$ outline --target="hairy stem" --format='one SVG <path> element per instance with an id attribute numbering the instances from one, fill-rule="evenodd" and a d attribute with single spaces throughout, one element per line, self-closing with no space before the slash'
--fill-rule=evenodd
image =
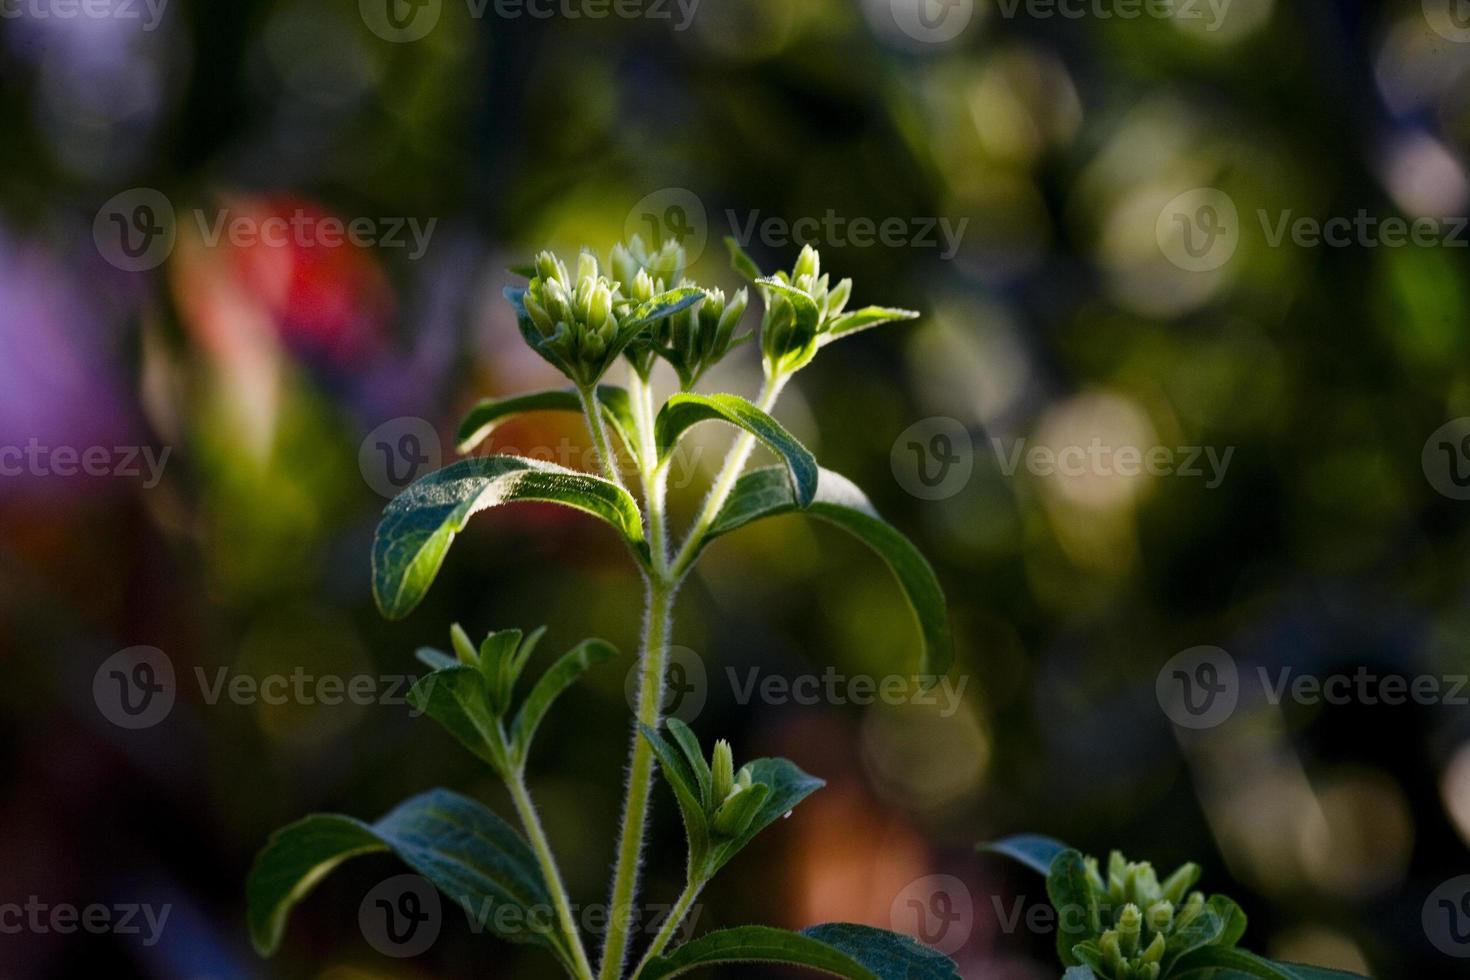
<path id="1" fill-rule="evenodd" d="M 640 871 L 646 819 L 651 793 L 654 761 L 652 748 L 635 727 L 632 736 L 628 782 L 616 868 L 610 903 L 609 922 L 599 975 L 602 980 L 618 980 L 625 964 Z M 640 660 L 641 670 L 637 717 L 638 722 L 656 730 L 660 725 L 675 586 L 654 574 L 649 580 L 647 607 Z"/>
<path id="2" fill-rule="evenodd" d="M 640 962 L 632 974 L 632 980 L 636 980 L 651 961 L 663 952 L 685 918 L 701 891 L 704 883 L 692 880 L 688 883 Z"/>
<path id="3" fill-rule="evenodd" d="M 607 477 L 621 488 L 626 489 L 617 465 L 617 458 L 612 448 L 607 429 L 595 388 L 577 387 L 587 425 L 600 463 Z"/>
<path id="4" fill-rule="evenodd" d="M 672 574 L 676 580 L 682 577 L 698 551 L 703 539 L 724 505 L 746 465 L 757 441 L 755 436 L 747 432 L 742 434 L 732 446 L 694 524 L 686 537 L 672 566 Z M 790 375 L 768 375 L 757 405 L 763 411 L 770 413 Z"/>
<path id="5" fill-rule="evenodd" d="M 630 370 L 629 387 L 633 412 L 637 426 L 638 450 L 641 481 L 643 485 L 648 532 L 655 571 L 660 574 L 666 572 L 668 565 L 667 522 L 666 517 L 667 470 L 659 464 L 654 426 L 655 412 L 651 385 L 634 370 Z"/>
<path id="6" fill-rule="evenodd" d="M 523 773 L 517 770 L 511 773 L 506 781 L 516 808 L 549 889 L 563 936 L 573 956 L 579 980 L 592 980 L 593 974 L 579 931 L 575 923 L 566 891 L 550 845 L 527 789 Z"/>

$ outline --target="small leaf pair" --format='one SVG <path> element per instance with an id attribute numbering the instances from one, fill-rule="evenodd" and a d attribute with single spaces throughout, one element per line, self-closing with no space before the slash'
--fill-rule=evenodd
<path id="1" fill-rule="evenodd" d="M 1245 976 L 1276 980 L 1349 980 L 1356 976 L 1338 971 L 1270 961 L 1235 947 L 1246 931 L 1246 917 L 1237 904 L 1224 895 L 1206 896 L 1193 889 L 1202 872 L 1197 864 L 1186 863 L 1161 882 L 1149 862 L 1129 862 L 1117 851 L 1112 852 L 1104 875 L 1098 861 L 1049 838 L 1025 834 L 979 848 L 1011 858 L 1045 875 L 1048 897 L 1058 913 L 1057 952 L 1066 969 L 1063 980 L 1182 980 L 1220 976 Z"/>
<path id="2" fill-rule="evenodd" d="M 784 759 L 757 759 L 735 771 L 729 742 L 717 741 L 711 760 L 707 762 L 692 730 L 673 717 L 665 723 L 673 745 L 658 732 L 643 724 L 639 729 L 656 754 L 662 773 L 673 791 L 685 825 L 689 848 L 689 882 L 704 884 L 759 833 L 825 783 Z"/>
<path id="3" fill-rule="evenodd" d="M 761 289 L 766 305 L 761 334 L 761 342 L 768 373 L 774 376 L 786 376 L 806 366 L 821 347 L 845 336 L 890 322 L 915 318 L 920 314 L 910 310 L 872 306 L 846 313 L 853 286 L 852 279 L 844 279 L 832 287 L 828 275 L 822 274 L 820 253 L 810 245 L 804 246 L 791 272 L 779 271 L 767 277 L 733 238 L 726 238 L 734 266 Z"/>
<path id="4" fill-rule="evenodd" d="M 407 695 L 411 705 L 438 721 L 469 750 L 492 765 L 501 776 L 509 777 L 523 770 L 536 731 L 553 702 L 589 669 L 617 655 L 614 647 L 598 639 L 585 640 L 555 662 L 534 685 L 513 720 L 507 725 L 516 683 L 545 631 L 543 626 L 526 637 L 518 630 L 491 632 L 477 648 L 457 623 L 450 631 L 456 657 L 427 647 L 418 651 L 417 657 L 435 671 L 417 682 Z"/>

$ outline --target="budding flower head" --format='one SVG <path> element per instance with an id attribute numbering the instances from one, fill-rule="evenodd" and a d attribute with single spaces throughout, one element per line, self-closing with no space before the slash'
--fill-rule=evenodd
<path id="1" fill-rule="evenodd" d="M 680 379 L 683 390 L 690 390 L 707 371 L 726 356 L 733 348 L 750 339 L 751 334 L 737 339 L 734 335 L 748 305 L 748 292 L 743 288 L 728 300 L 722 289 L 710 289 L 700 304 L 665 320 L 667 328 L 660 338 L 664 346 L 660 353 L 674 368 Z"/>
<path id="2" fill-rule="evenodd" d="M 575 277 L 570 274 L 564 262 L 551 252 L 540 252 L 534 264 L 535 275 L 526 289 L 506 292 L 516 306 L 522 333 L 529 345 L 581 387 L 594 386 L 636 331 L 636 326 L 625 327 L 619 315 L 628 304 L 621 295 L 619 285 L 603 275 L 597 257 L 586 250 L 577 257 Z"/>
<path id="3" fill-rule="evenodd" d="M 712 787 L 711 795 L 713 805 L 718 806 L 729 796 L 734 787 L 733 752 L 728 741 L 722 739 L 715 742 L 711 763 Z"/>

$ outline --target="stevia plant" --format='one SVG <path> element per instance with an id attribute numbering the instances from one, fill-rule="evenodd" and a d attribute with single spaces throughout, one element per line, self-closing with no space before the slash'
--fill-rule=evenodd
<path id="1" fill-rule="evenodd" d="M 1098 861 L 1045 836 L 1023 835 L 980 846 L 981 850 L 1004 855 L 1045 875 L 1047 894 L 1056 912 L 1057 950 L 1065 970 L 1062 980 L 1240 980 L 1253 977 L 1265 980 L 1363 980 L 1352 974 L 1330 969 L 1272 961 L 1237 947 L 1246 932 L 1247 918 L 1236 903 L 1224 895 L 1207 896 L 1194 889 L 1202 874 L 1200 866 L 1188 862 L 1160 881 L 1151 863 L 1129 861 L 1113 850 L 1104 869 Z"/>
<path id="2" fill-rule="evenodd" d="M 544 632 L 494 631 L 477 645 L 459 625 L 450 629 L 450 650 L 421 649 L 417 657 L 432 670 L 410 692 L 411 705 L 438 721 L 506 783 L 521 831 L 476 801 L 440 788 L 415 797 L 372 824 L 342 815 L 313 815 L 276 833 L 258 856 L 247 885 L 250 933 L 262 955 L 278 949 L 290 910 L 338 863 L 357 854 L 391 851 L 501 939 L 541 946 L 577 980 L 659 979 L 722 963 L 768 961 L 859 979 L 955 980 L 954 963 L 906 937 L 861 925 L 827 924 L 797 933 L 758 925 L 724 929 L 676 946 L 677 929 L 709 881 L 755 837 L 823 784 L 785 759 L 756 759 L 737 768 L 730 744 L 717 740 L 708 756 L 688 726 L 661 716 L 674 603 L 681 586 L 711 541 L 764 518 L 801 510 L 842 528 L 870 546 L 893 572 L 919 624 L 922 676 L 936 681 L 952 660 L 945 599 L 930 566 L 908 540 L 884 521 L 852 482 L 818 466 L 811 453 L 769 414 L 784 386 L 828 342 L 916 313 L 873 306 L 849 312 L 850 279 L 832 286 L 815 249 L 804 248 L 791 272 L 767 276 L 731 241 L 732 260 L 765 301 L 760 336 L 765 382 L 757 400 L 693 391 L 708 369 L 751 336 L 736 336 L 749 294 L 706 290 L 685 279 L 684 253 L 674 241 L 651 251 L 637 238 L 615 248 L 606 266 L 586 251 L 571 265 L 548 251 L 520 271 L 530 283 L 505 291 L 526 343 L 567 377 L 572 386 L 479 403 L 461 425 L 458 449 L 469 454 L 508 418 L 535 410 L 582 412 L 596 451 L 600 475 L 509 455 L 472 456 L 420 480 L 387 506 L 373 546 L 373 589 L 379 609 L 390 619 L 404 618 L 419 604 L 472 514 L 517 500 L 555 503 L 600 518 L 619 534 L 646 586 L 637 705 L 606 932 L 596 973 L 525 779 L 534 735 L 555 699 L 589 669 L 616 656 L 609 644 L 588 639 L 561 656 L 519 700 L 520 681 Z M 687 840 L 686 883 L 670 914 L 644 950 L 630 949 L 655 762 L 675 797 Z M 676 542 L 666 514 L 667 478 L 673 454 L 691 428 L 711 420 L 740 430 L 691 526 Z M 681 389 L 657 408 L 649 379 L 657 358 L 673 366 Z M 627 488 L 618 465 L 618 449 L 635 463 L 641 501 Z M 758 442 L 775 454 L 778 466 L 745 470 Z M 620 357 L 628 364 L 627 388 L 603 384 Z"/>

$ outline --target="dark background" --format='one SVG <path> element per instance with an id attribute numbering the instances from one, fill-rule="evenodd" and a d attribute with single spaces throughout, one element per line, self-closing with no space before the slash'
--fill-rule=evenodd
<path id="1" fill-rule="evenodd" d="M 1216 31 L 1162 18 L 1039 17 L 982 2 L 958 38 L 927 44 L 902 32 L 905 0 L 702 0 L 692 20 L 471 17 L 453 0 L 423 40 L 389 44 L 349 1 L 173 3 L 152 32 L 131 21 L 8 17 L 0 29 L 0 445 L 169 447 L 163 480 L 28 473 L 0 478 L 0 902 L 171 906 L 160 943 L 122 935 L 0 934 L 0 977 L 541 977 L 550 960 L 470 933 L 457 913 L 422 957 L 392 960 L 367 945 L 355 912 L 365 893 L 400 869 L 384 858 L 347 864 L 297 911 L 279 956 L 258 961 L 243 931 L 243 877 L 268 832 L 315 809 L 375 818 L 405 796 L 443 784 L 508 807 L 494 782 L 436 726 L 398 705 L 211 703 L 195 675 L 405 675 L 456 619 L 472 631 L 547 623 L 552 653 L 599 634 L 625 651 L 557 706 L 532 761 L 532 781 L 577 903 L 605 899 L 626 748 L 624 681 L 637 640 L 640 586 L 603 529 L 532 507 L 477 519 L 422 608 L 400 625 L 382 622 L 370 603 L 368 553 L 379 509 L 368 434 L 393 419 L 426 419 L 449 453 L 458 416 L 479 397 L 545 387 L 557 379 L 522 347 L 499 291 L 536 247 L 605 249 L 687 188 L 704 210 L 700 282 L 736 287 L 719 239 L 751 216 L 968 221 L 956 255 L 917 242 L 863 247 L 818 232 L 826 269 L 856 279 L 855 302 L 911 306 L 924 316 L 832 346 L 798 379 L 777 414 L 931 557 L 950 595 L 963 709 L 738 703 L 724 672 L 885 674 L 913 669 L 916 633 L 884 568 L 855 542 L 795 517 L 759 526 L 714 547 L 681 598 L 675 638 L 706 664 L 708 700 L 695 730 L 733 739 L 738 758 L 785 754 L 830 784 L 740 858 L 706 895 L 698 930 L 751 921 L 798 927 L 838 919 L 905 929 L 906 897 L 963 893 L 974 917 L 957 957 L 966 978 L 1054 978 L 1051 936 L 1004 929 L 1002 911 L 1045 897 L 1033 876 L 972 852 L 974 842 L 1028 829 L 1171 866 L 1191 857 L 1252 916 L 1247 945 L 1274 956 L 1420 980 L 1465 973 L 1427 938 L 1420 911 L 1439 884 L 1470 871 L 1470 732 L 1465 705 L 1269 704 L 1249 683 L 1230 722 L 1198 735 L 1175 728 L 1155 697 L 1155 677 L 1175 653 L 1206 643 L 1229 650 L 1242 671 L 1454 677 L 1470 670 L 1466 507 L 1428 479 L 1420 454 L 1437 428 L 1470 411 L 1466 233 L 1457 246 L 1272 246 L 1255 216 L 1452 216 L 1466 213 L 1470 47 L 1434 31 L 1422 5 L 1234 0 Z M 425 255 L 400 248 L 208 246 L 191 214 L 438 219 Z M 992 444 L 1233 447 L 1226 477 L 1006 474 Z M 133 732 L 108 722 L 91 686 L 106 658 L 136 644 L 162 649 L 178 674 L 175 708 L 156 726 Z M 1178 193 L 1217 187 L 1239 208 L 1238 251 L 1214 272 L 1179 269 L 1155 236 L 1156 217 Z M 129 273 L 108 262 L 91 229 L 113 196 L 140 186 L 163 192 L 178 216 L 174 251 L 155 269 Z M 941 500 L 919 498 L 902 432 L 927 418 L 955 419 L 973 442 L 973 475 Z M 673 806 L 658 788 L 647 898 L 672 900 L 683 866 Z M 538 419 L 504 430 L 496 446 L 549 449 L 584 443 L 572 421 Z M 715 382 L 750 396 L 759 364 L 748 346 Z M 766 269 L 790 265 L 800 245 L 757 240 L 749 248 Z M 674 494 L 680 516 L 699 499 L 693 486 Z"/>

